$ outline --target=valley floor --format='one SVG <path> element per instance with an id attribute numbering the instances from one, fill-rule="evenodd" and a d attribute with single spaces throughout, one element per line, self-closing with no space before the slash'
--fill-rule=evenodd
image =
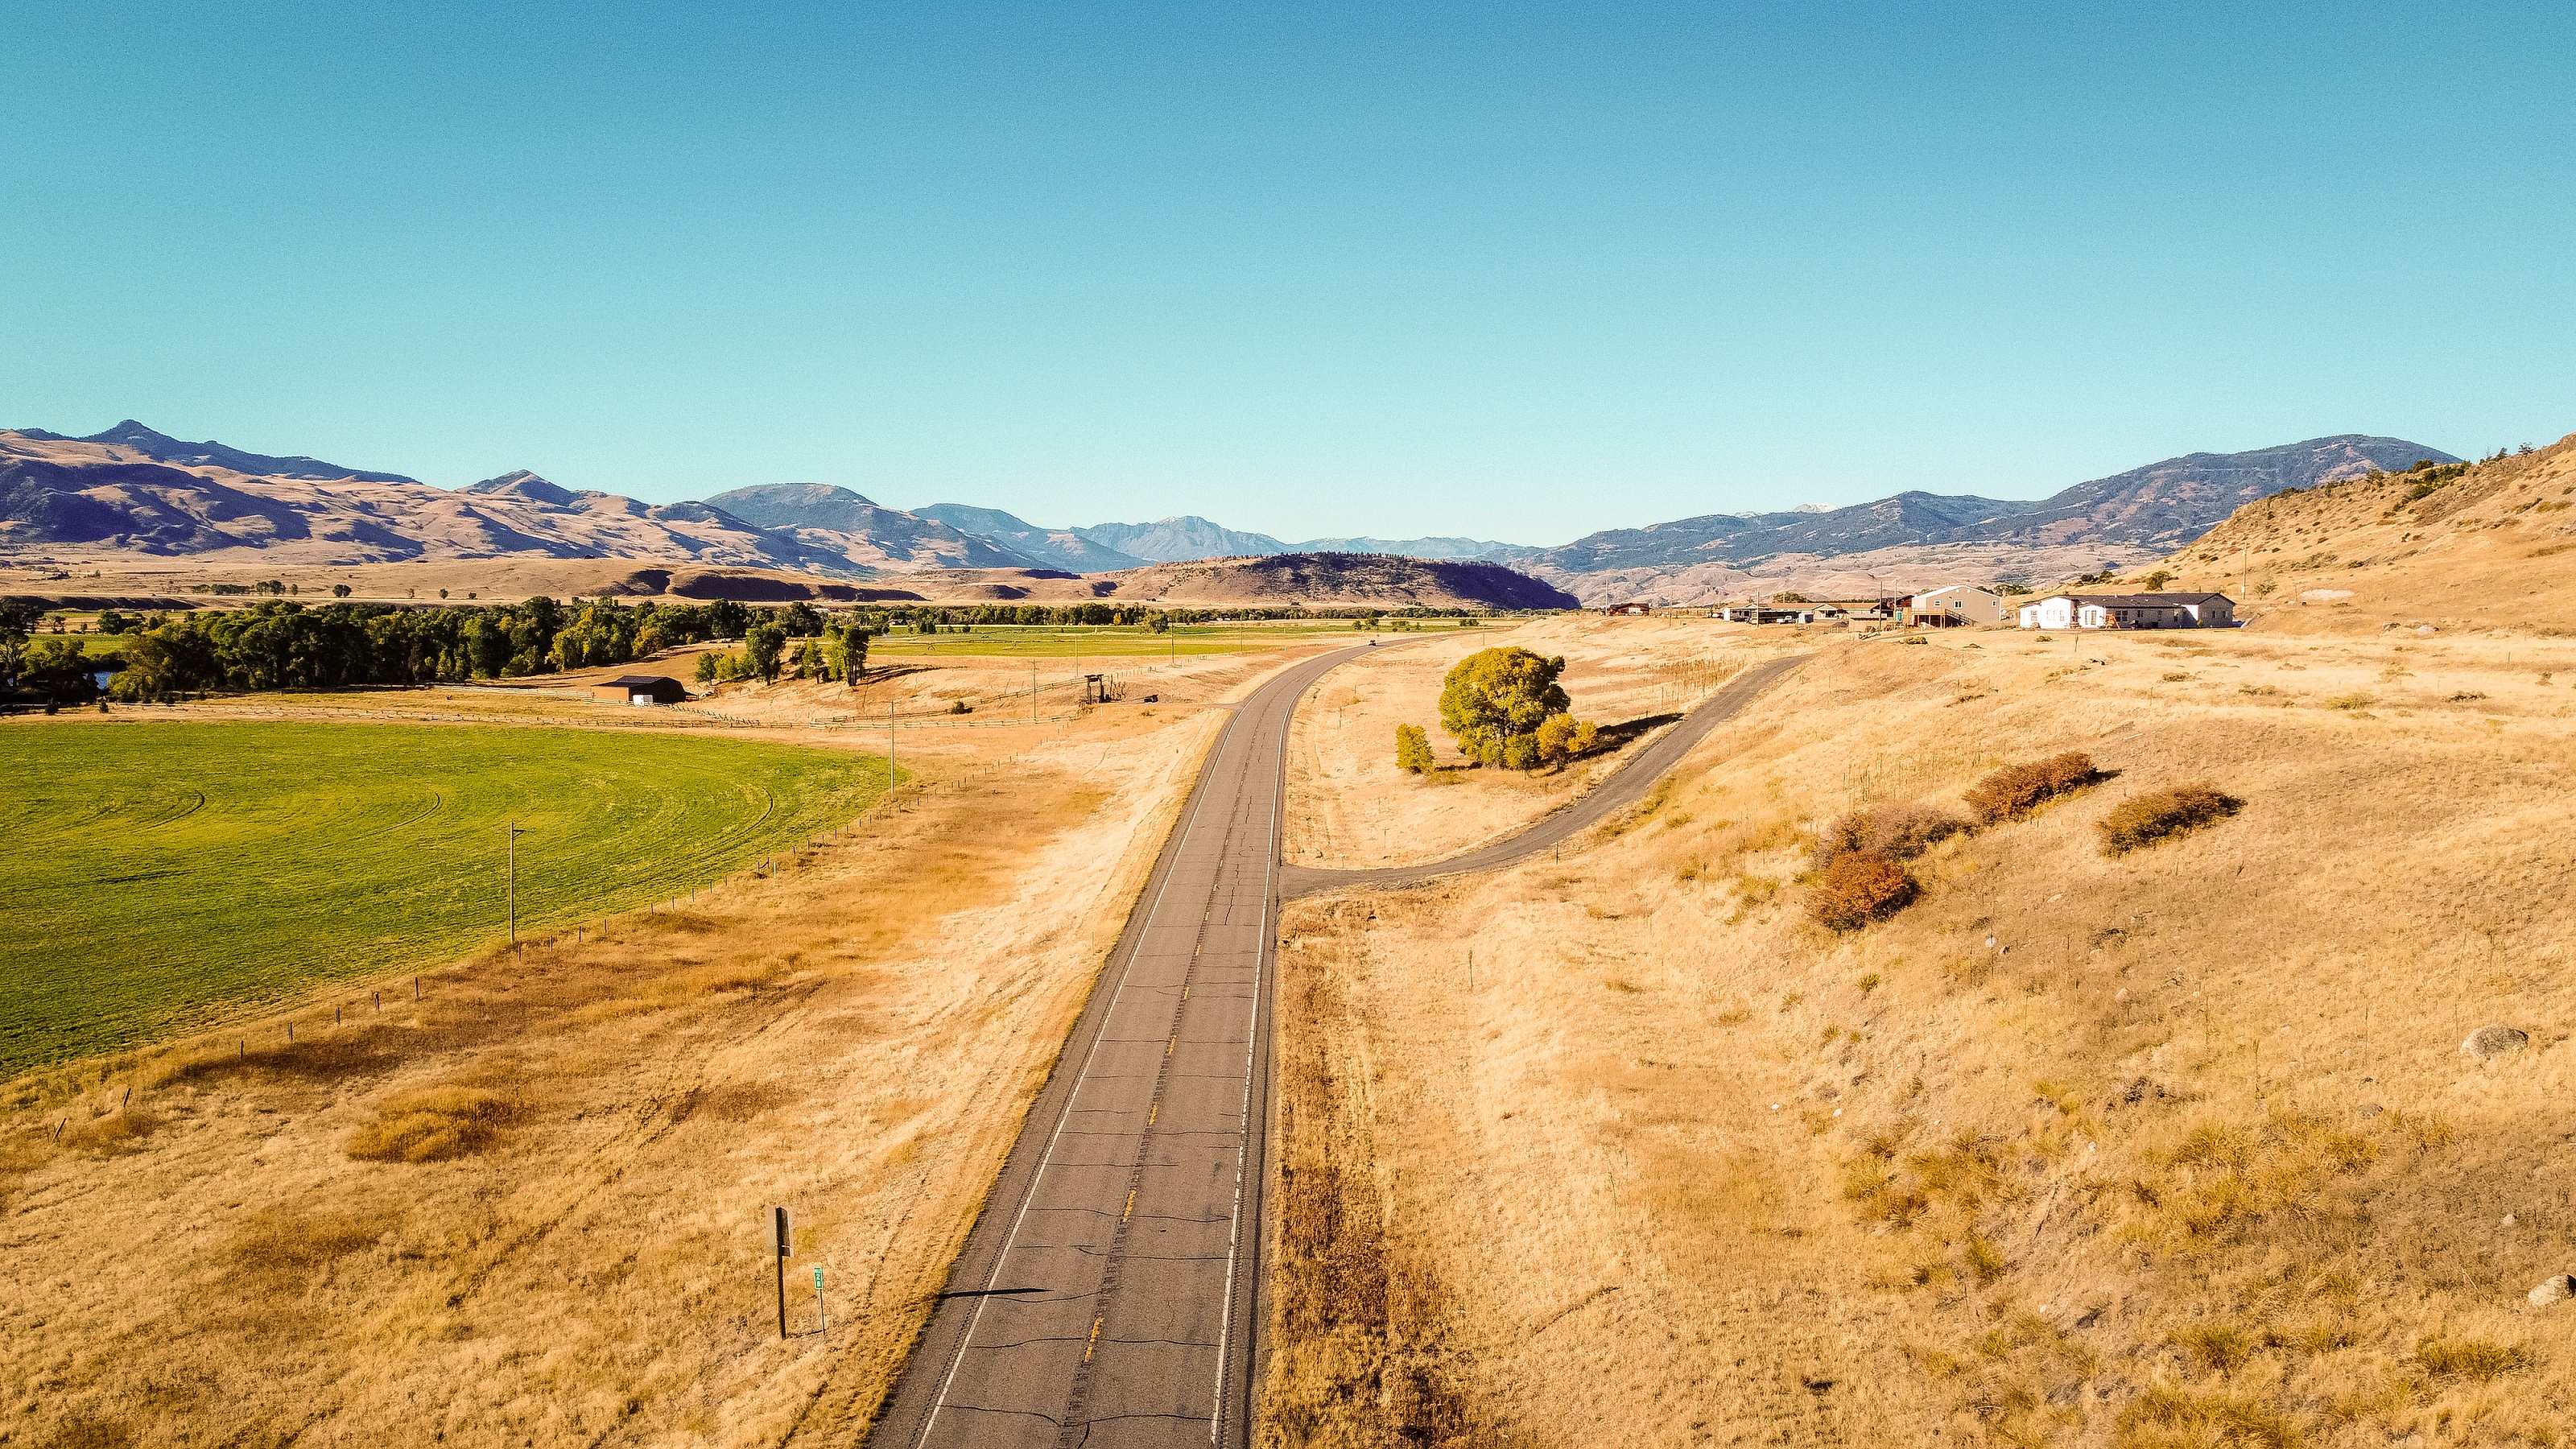
<path id="1" fill-rule="evenodd" d="M 998 695 L 1027 670 L 962 664 L 872 680 L 862 704 L 898 706 L 901 760 L 919 779 L 849 829 L 676 903 L 560 929 L 420 976 L 349 984 L 213 1032 L 15 1080 L 0 1114 L 0 1443 L 847 1443 L 864 1434 L 1225 717 L 1224 701 L 1283 656 L 1186 659 L 1163 675 L 1168 702 L 1050 710 L 1037 725 L 935 714 L 951 689 Z M 852 704 L 842 685 L 792 684 L 728 690 L 708 719 L 616 708 L 539 690 L 406 691 L 235 699 L 147 712 L 153 720 L 452 717 L 485 723 L 719 730 L 728 739 L 873 745 L 815 721 Z M 765 1218 L 774 1203 L 796 1215 L 782 1344 Z M 96 722 L 20 720 L 8 729 L 97 729 Z M 819 1332 L 814 1269 L 822 1269 L 830 1332 Z"/>
<path id="2" fill-rule="evenodd" d="M 1526 1444 L 1629 1443 L 2556 1444 L 2576 1403 L 2576 1305 L 2533 1307 L 2526 1290 L 2576 1266 L 2576 1174 L 2562 1148 L 2576 998 L 2576 642 L 2502 638 L 1960 633 L 1832 644 L 1683 764 L 1671 789 L 1562 859 L 1416 889 L 1305 900 L 1283 919 L 1276 1285 L 1266 1444 Z M 1869 805 L 1945 806 L 1997 765 L 2080 749 L 2116 776 L 2021 819 L 1952 838 L 1911 863 L 1924 897 L 1894 919 L 1840 936 L 1804 918 L 1809 848 L 1828 820 Z M 2131 795 L 2205 779 L 2245 802 L 2238 817 L 2146 850 L 2106 859 L 2093 824 Z M 2494 1022 L 2528 1033 L 2526 1049 L 2486 1060 L 2462 1055 L 2463 1037 Z"/>

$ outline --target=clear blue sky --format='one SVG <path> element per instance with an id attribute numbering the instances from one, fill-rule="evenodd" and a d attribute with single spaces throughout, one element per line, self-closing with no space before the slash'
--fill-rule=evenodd
<path id="1" fill-rule="evenodd" d="M 173 434 L 464 483 L 513 468 L 662 501 L 758 482 L 833 481 L 897 505 L 971 501 L 1057 524 L 1194 512 L 1277 535 L 1458 533 L 1551 544 L 1597 528 L 1918 488 L 2024 497 L 2166 456 L 2366 430 L 2468 454 L 2576 430 L 2576 19 L 2561 5 L 1072 6 L 0 3 L 12 78 L 0 97 L 0 423 L 89 433 L 131 415 Z"/>

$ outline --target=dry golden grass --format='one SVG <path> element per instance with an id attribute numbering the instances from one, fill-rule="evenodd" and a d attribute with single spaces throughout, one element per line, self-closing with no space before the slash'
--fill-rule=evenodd
<path id="1" fill-rule="evenodd" d="M 1711 693 L 1748 664 L 1794 641 L 1783 630 L 1760 633 L 1691 615 L 1636 619 L 1567 614 L 1505 629 L 1457 630 L 1344 665 L 1319 683 L 1292 725 L 1284 853 L 1290 861 L 1333 869 L 1408 864 L 1444 858 L 1519 828 L 1573 801 L 1625 761 L 1654 730 Z M 1567 660 L 1561 682 L 1576 716 L 1609 729 L 1618 747 L 1602 749 L 1559 770 L 1533 772 L 1477 767 L 1462 757 L 1440 726 L 1437 703 L 1445 673 L 1467 654 L 1506 644 Z M 1395 727 L 1418 724 L 1429 733 L 1437 769 L 1418 777 L 1395 765 Z"/>
<path id="2" fill-rule="evenodd" d="M 1392 1443 L 1413 1420 L 1365 1389 L 1375 1354 L 1472 1408 L 1458 1434 L 1539 1442 L 2196 1445 L 2562 1442 L 2576 1402 L 2576 1306 L 2532 1309 L 2524 1291 L 2576 1263 L 2576 1174 L 2560 1143 L 2575 1014 L 2576 644 L 2514 637 L 2285 638 L 2260 632 L 2076 637 L 1979 632 L 1833 646 L 1692 756 L 1645 820 L 1554 861 L 1412 891 L 1299 902 L 1283 920 L 1282 1083 L 1306 1058 L 1332 1064 L 1339 1084 L 1282 1121 L 1286 1163 L 1329 1143 L 1346 1212 L 1282 1235 L 1269 1428 L 1274 1442 Z M 1841 936 L 1806 922 L 1813 843 L 1836 817 L 1879 804 L 1957 809 L 1961 792 L 1999 766 L 2084 751 L 2119 782 L 1929 846 L 1911 864 L 1925 895 L 1899 916 Z M 2094 827 L 2126 797 L 2204 781 L 2246 802 L 2240 814 L 2113 860 Z M 1345 1277 L 1382 1271 L 1432 1286 L 1402 1332 L 1296 1307 L 1295 1276 L 1337 1253 Z M 2528 1049 L 2480 1063 L 2458 1051 L 2471 1029 L 2501 1020 L 2531 1033 Z M 2369 709 L 2329 707 L 2366 687 Z"/>
<path id="3" fill-rule="evenodd" d="M 329 1001 L 249 1029 L 16 1082 L 0 1132 L 0 1208 L 11 1230 L 0 1264 L 0 1443 L 844 1444 L 862 1436 L 1128 909 L 1220 716 L 1102 713 L 1000 769 L 935 758 L 940 787 L 907 794 L 882 822 L 680 904 L 492 954 L 390 989 L 335 1028 Z M 797 1212 L 788 1343 L 778 1340 L 763 1211 L 776 1202 Z M 831 1334 L 815 1335 L 814 1266 L 827 1269 Z"/>
<path id="4" fill-rule="evenodd" d="M 2576 435 L 2535 452 L 2478 465 L 2419 499 L 2407 475 L 2310 490 L 2253 504 L 2157 566 L 2175 575 L 2168 588 L 2222 591 L 2240 600 L 2240 613 L 2268 633 L 2353 635 L 2429 628 L 2510 636 L 2564 637 L 2576 631 L 2576 593 L 2566 587 L 2576 566 Z"/>

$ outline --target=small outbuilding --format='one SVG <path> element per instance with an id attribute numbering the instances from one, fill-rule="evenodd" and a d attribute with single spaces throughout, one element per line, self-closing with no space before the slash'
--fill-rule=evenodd
<path id="1" fill-rule="evenodd" d="M 1642 601 L 1633 600 L 1604 608 L 1603 614 L 1613 616 L 1643 616 L 1651 614 L 1652 606 Z"/>
<path id="2" fill-rule="evenodd" d="M 1952 585 L 1914 595 L 1907 612 L 1911 622 L 1937 626 L 1960 625 L 1999 625 L 2005 622 L 2006 612 L 2001 596 L 1987 589 L 1972 585 Z"/>
<path id="3" fill-rule="evenodd" d="M 627 675 L 592 685 L 594 698 L 612 702 L 640 706 L 677 704 L 688 699 L 687 691 L 679 680 L 666 676 Z"/>

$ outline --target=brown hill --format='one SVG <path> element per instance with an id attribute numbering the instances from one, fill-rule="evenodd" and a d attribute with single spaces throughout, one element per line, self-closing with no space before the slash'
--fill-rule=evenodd
<path id="1" fill-rule="evenodd" d="M 90 439 L 72 439 L 38 431 L 0 432 L 0 553 L 82 560 L 185 557 L 272 572 L 283 566 L 523 558 L 648 560 L 705 565 L 787 569 L 863 578 L 919 570 L 1023 565 L 1029 560 L 945 523 L 874 505 L 855 494 L 814 484 L 742 490 L 726 495 L 759 512 L 782 496 L 826 495 L 839 506 L 823 524 L 790 528 L 707 501 L 655 505 L 607 492 L 567 489 L 524 469 L 451 491 L 394 475 L 351 472 L 307 458 L 269 458 L 211 444 L 183 444 L 131 424 Z"/>
<path id="2" fill-rule="evenodd" d="M 2158 566 L 2172 575 L 2168 588 L 2219 591 L 2240 599 L 2251 628 L 2297 632 L 2378 632 L 2395 627 L 2537 635 L 2576 634 L 2576 484 L 2576 434 L 2535 452 L 2405 473 L 2376 475 L 2282 493 L 2251 503 Z"/>
<path id="3" fill-rule="evenodd" d="M 1503 565 L 1468 561 L 1440 561 L 1371 554 L 1295 553 L 1162 564 L 1110 577 L 1120 580 L 1114 596 L 1124 599 L 1143 597 L 1169 602 L 1283 605 L 1296 602 L 1438 607 L 1477 606 L 1516 610 L 1579 607 L 1573 595 Z"/>

